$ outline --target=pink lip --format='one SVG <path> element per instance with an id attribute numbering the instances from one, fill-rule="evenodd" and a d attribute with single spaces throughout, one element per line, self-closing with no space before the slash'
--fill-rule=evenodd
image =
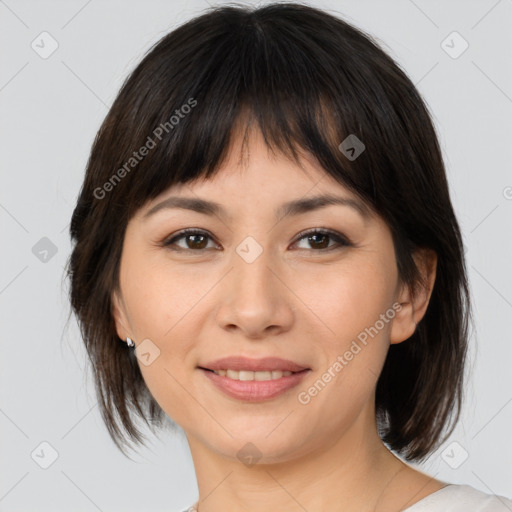
<path id="1" fill-rule="evenodd" d="M 274 398 L 297 386 L 304 377 L 311 370 L 307 369 L 274 380 L 260 381 L 241 381 L 218 375 L 213 372 L 203 368 L 199 368 L 211 381 L 215 386 L 229 396 L 233 398 L 250 402 L 258 402 Z M 231 366 L 230 369 L 236 369 Z"/>
<path id="2" fill-rule="evenodd" d="M 241 356 L 229 356 L 207 363 L 199 365 L 200 368 L 212 370 L 222 370 L 229 369 L 238 371 L 242 370 L 253 371 L 270 371 L 274 370 L 298 372 L 309 368 L 300 365 L 290 360 L 274 357 L 268 357 L 257 359 L 249 358 Z"/>

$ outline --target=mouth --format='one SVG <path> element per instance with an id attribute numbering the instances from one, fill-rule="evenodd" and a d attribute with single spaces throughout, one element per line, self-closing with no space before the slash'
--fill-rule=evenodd
<path id="1" fill-rule="evenodd" d="M 276 380 L 293 375 L 309 371 L 309 369 L 304 369 L 299 371 L 281 370 L 258 371 L 225 369 L 215 370 L 207 368 L 199 367 L 199 369 L 213 373 L 219 376 L 239 381 L 265 381 Z"/>
<path id="2" fill-rule="evenodd" d="M 206 378 L 208 383 L 213 385 L 215 389 L 224 395 L 239 401 L 254 403 L 268 401 L 283 395 L 297 386 L 312 370 L 291 361 L 278 358 L 251 359 L 239 356 L 235 356 L 217 360 L 197 367 Z"/>
<path id="3" fill-rule="evenodd" d="M 287 392 L 299 384 L 308 373 L 312 371 L 309 367 L 304 366 L 290 360 L 277 357 L 252 358 L 239 355 L 234 355 L 218 359 L 201 365 L 196 368 L 208 379 L 208 383 L 213 384 L 215 389 L 232 398 L 246 402 L 260 402 L 273 399 Z"/>
<path id="4" fill-rule="evenodd" d="M 243 377 L 252 378 L 251 373 L 278 372 L 287 372 L 296 373 L 309 368 L 294 361 L 277 357 L 271 357 L 255 358 L 238 355 L 234 355 L 220 358 L 214 361 L 206 362 L 198 367 L 206 370 L 210 370 L 216 372 L 226 372 L 221 376 L 228 376 L 235 378 L 235 372 L 242 373 L 242 380 L 247 380 Z M 232 373 L 229 376 L 227 371 Z M 266 378 L 264 380 L 271 380 Z"/>

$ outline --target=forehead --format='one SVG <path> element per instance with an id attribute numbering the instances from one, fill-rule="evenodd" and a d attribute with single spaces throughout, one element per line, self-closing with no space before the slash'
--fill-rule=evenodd
<path id="1" fill-rule="evenodd" d="M 227 221 L 233 221 L 236 213 L 240 214 L 242 210 L 249 210 L 250 215 L 264 210 L 277 219 L 298 215 L 333 205 L 348 207 L 361 216 L 366 223 L 373 214 L 366 203 L 327 173 L 310 154 L 300 150 L 299 162 L 281 153 L 272 153 L 261 136 L 254 135 L 242 151 L 243 144 L 233 144 L 226 158 L 215 174 L 207 179 L 201 178 L 188 183 L 180 183 L 170 188 L 149 204 L 143 212 L 143 220 L 150 218 L 162 210 L 173 209 L 193 211 L 210 216 L 216 216 Z"/>
<path id="2" fill-rule="evenodd" d="M 356 195 L 347 187 L 335 179 L 323 168 L 312 154 L 300 148 L 295 148 L 299 156 L 298 161 L 280 151 L 267 146 L 261 132 L 257 129 L 246 133 L 241 130 L 235 132 L 225 157 L 216 172 L 207 179 L 203 177 L 184 183 L 175 184 L 157 196 L 150 204 L 154 204 L 170 196 L 194 194 L 203 197 L 215 198 L 216 201 L 229 203 L 231 199 L 244 198 L 250 202 L 260 201 L 265 205 L 267 201 L 284 202 L 291 197 L 303 197 L 336 192 L 355 199 Z"/>

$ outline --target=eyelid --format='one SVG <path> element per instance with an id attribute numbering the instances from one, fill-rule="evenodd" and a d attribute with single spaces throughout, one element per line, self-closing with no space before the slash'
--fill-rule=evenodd
<path id="1" fill-rule="evenodd" d="M 294 244 L 306 236 L 310 234 L 316 234 L 318 233 L 323 234 L 330 235 L 331 238 L 336 240 L 340 245 L 345 246 L 351 246 L 353 245 L 347 236 L 339 232 L 329 228 L 319 227 L 315 227 L 304 230 L 297 234 L 295 238 Z M 315 252 L 324 252 L 330 249 L 325 249 L 324 251 L 320 250 Z"/>
<path id="2" fill-rule="evenodd" d="M 189 234 L 199 234 L 208 237 L 217 244 L 215 237 L 212 234 L 205 230 L 200 228 L 186 228 L 176 232 L 165 238 L 162 242 L 163 247 L 170 246 L 174 241 L 182 238 Z M 182 250 L 186 251 L 187 249 L 178 248 L 177 251 Z M 198 250 L 197 252 L 202 252 Z"/>

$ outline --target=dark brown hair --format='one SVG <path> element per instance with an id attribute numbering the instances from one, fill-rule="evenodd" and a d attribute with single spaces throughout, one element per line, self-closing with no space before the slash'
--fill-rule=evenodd
<path id="1" fill-rule="evenodd" d="M 461 411 L 470 311 L 470 303 L 460 229 L 451 204 L 442 155 L 428 109 L 411 80 L 371 37 L 333 14 L 299 3 L 276 3 L 257 8 L 233 5 L 212 8 L 167 34 L 151 48 L 124 83 L 94 141 L 69 231 L 74 244 L 67 271 L 70 281 L 70 298 L 92 366 L 101 414 L 112 438 L 121 451 L 129 440 L 141 443 L 145 437 L 133 422 L 139 415 L 155 433 L 165 415 L 145 385 L 135 356 L 117 336 L 112 313 L 112 293 L 119 288 L 119 266 L 126 225 L 137 210 L 173 185 L 216 174 L 230 146 L 233 132 L 242 128 L 241 118 L 258 126 L 269 146 L 298 161 L 297 148 L 311 152 L 329 175 L 351 190 L 384 219 L 392 232 L 400 279 L 414 292 L 421 278 L 412 256 L 417 248 L 431 248 L 438 256 L 436 281 L 426 314 L 409 340 L 391 346 L 376 388 L 376 409 L 379 432 L 386 445 L 409 460 L 421 461 L 452 433 Z M 352 134 L 365 144 L 365 150 L 355 159 L 348 158 L 338 145 Z M 141 159 L 132 156 L 144 146 L 149 149 Z"/>

